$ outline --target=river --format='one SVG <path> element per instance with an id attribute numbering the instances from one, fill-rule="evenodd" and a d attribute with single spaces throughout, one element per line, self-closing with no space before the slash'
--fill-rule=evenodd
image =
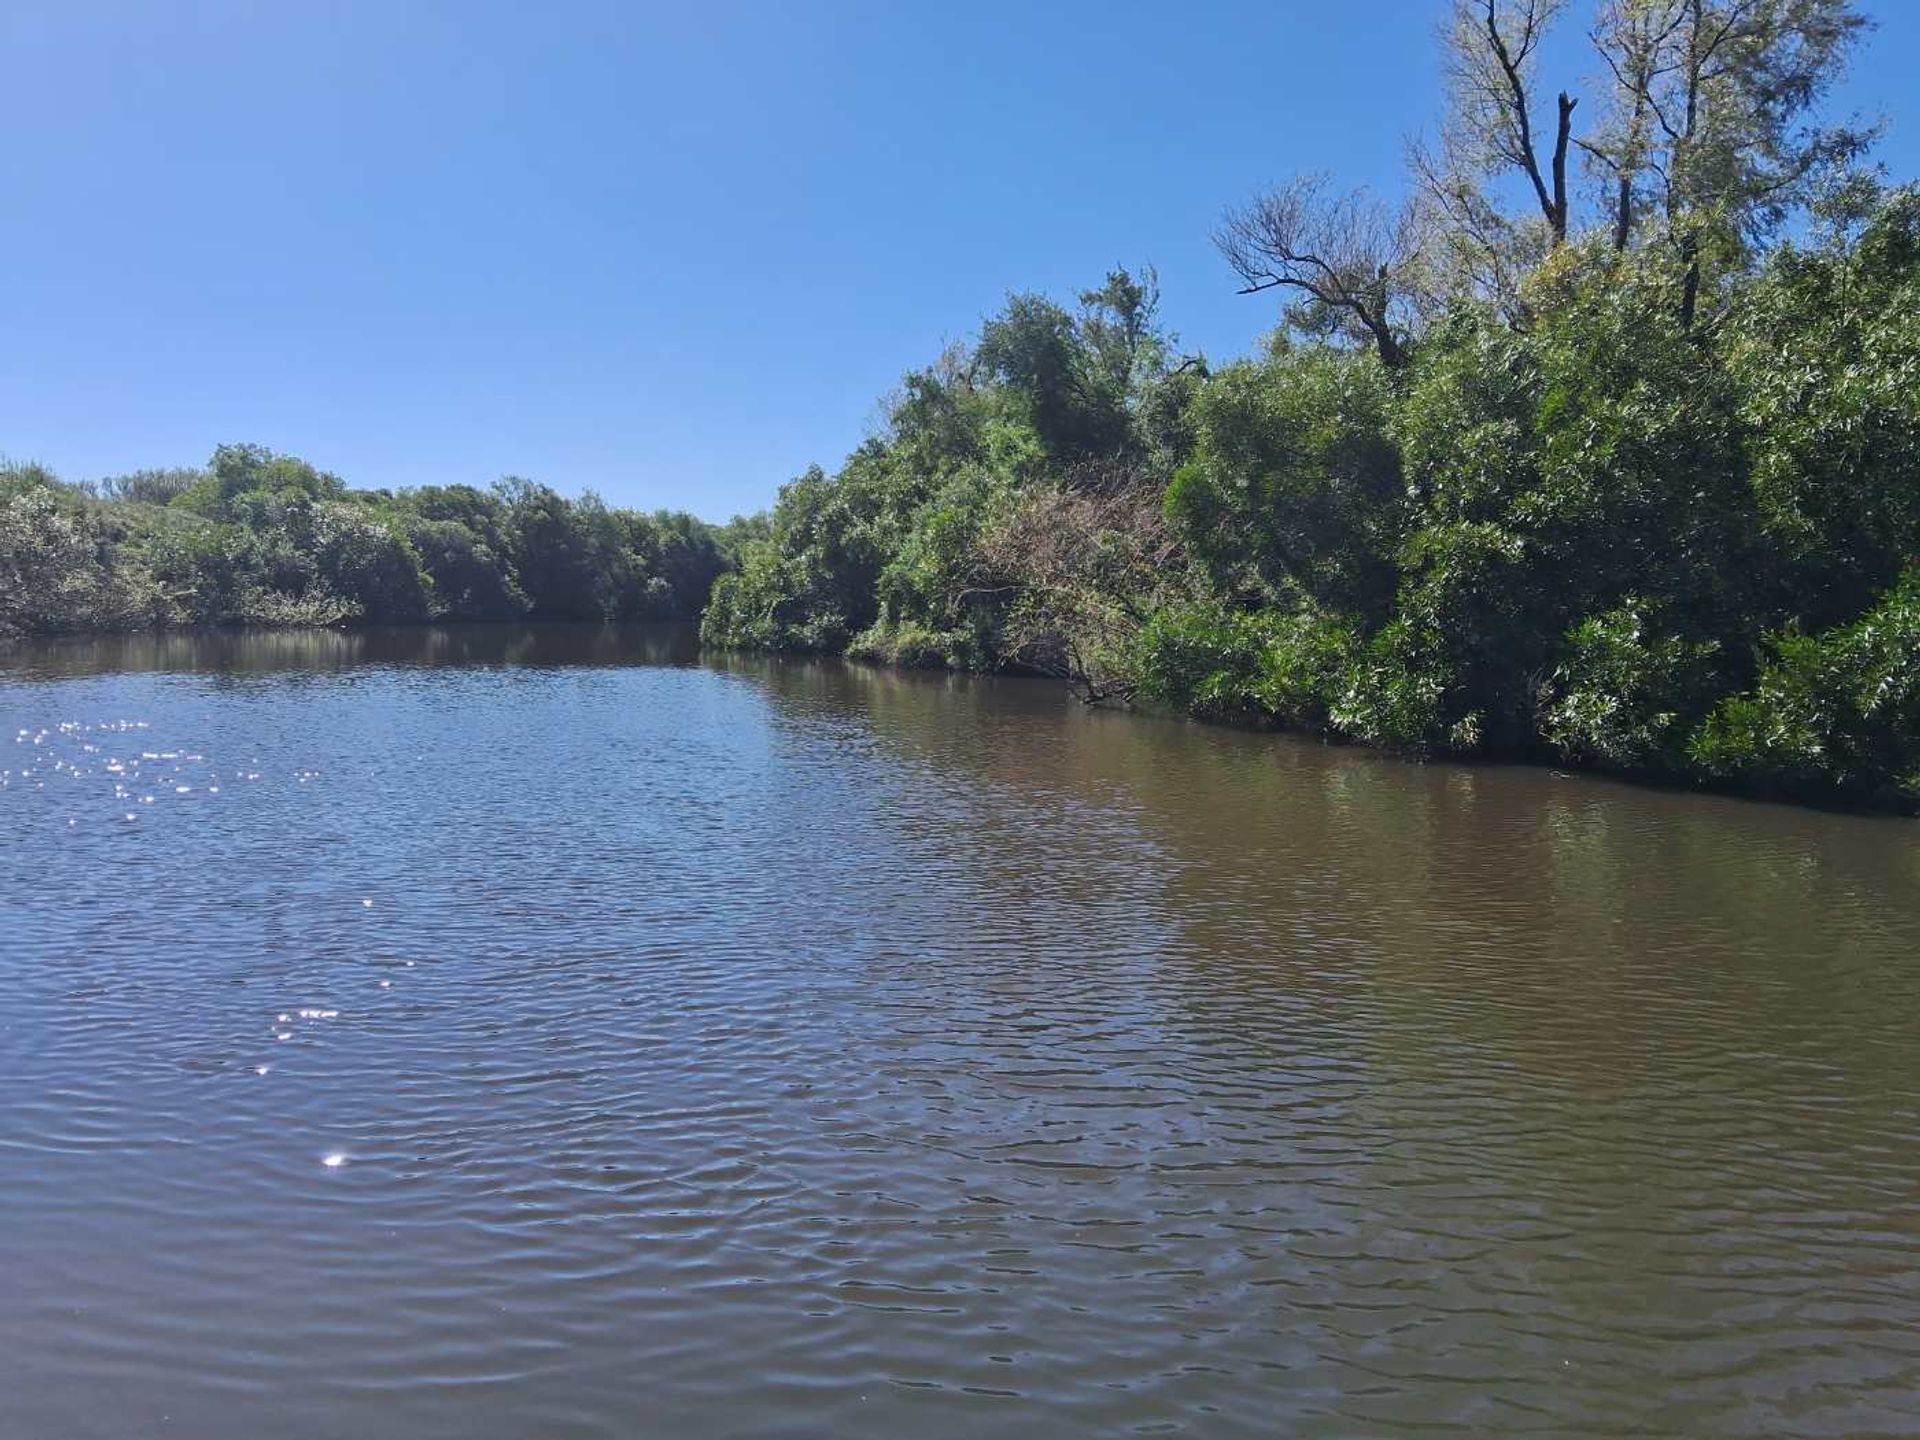
<path id="1" fill-rule="evenodd" d="M 1082 707 L 1052 684 L 698 654 L 678 631 L 484 628 L 115 638 L 16 647 L 0 672 L 0 1436 L 6 1440 L 701 1437 L 1908 1435 L 1920 1430 L 1920 827 L 1508 767 L 1409 764 L 1351 749 Z"/>

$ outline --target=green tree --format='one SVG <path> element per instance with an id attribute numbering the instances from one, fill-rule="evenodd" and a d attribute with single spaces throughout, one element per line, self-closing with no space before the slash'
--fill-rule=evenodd
<path id="1" fill-rule="evenodd" d="M 1395 558 L 1406 522 L 1402 468 L 1391 430 L 1392 388 L 1383 369 L 1368 355 L 1324 348 L 1284 349 L 1265 361 L 1236 363 L 1213 376 L 1192 405 L 1193 457 L 1174 477 L 1166 502 L 1168 514 L 1218 590 L 1264 603 L 1288 604 L 1303 598 L 1329 609 L 1378 621 L 1392 602 Z"/>

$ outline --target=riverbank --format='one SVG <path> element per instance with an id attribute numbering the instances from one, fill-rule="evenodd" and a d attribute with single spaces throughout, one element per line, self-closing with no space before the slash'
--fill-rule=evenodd
<path id="1" fill-rule="evenodd" d="M 1904 808 L 1920 804 L 1920 398 L 1907 379 L 1920 364 L 1920 192 L 1888 194 L 1871 220 L 1721 277 L 1712 327 L 1691 324 L 1657 255 L 1569 248 L 1544 267 L 1524 325 L 1464 301 L 1388 360 L 1367 350 L 1309 338 L 1277 339 L 1268 353 L 1213 370 L 1202 357 L 1178 357 L 1148 287 L 1118 273 L 1074 309 L 1022 295 L 984 323 L 975 344 L 905 378 L 884 429 L 831 474 L 814 468 L 782 489 L 765 536 L 745 541 L 703 613 L 710 642 L 986 671 L 1020 663 L 1063 674 L 1092 699 L 1143 699 L 1209 718 L 1249 719 L 1416 755 L 1549 757 L 1553 763 L 1762 794 Z"/>
<path id="2" fill-rule="evenodd" d="M 1541 750 L 1413 751 L 1359 741 L 1334 731 L 1291 725 L 1259 711 L 1192 707 L 1139 695 L 1089 695 L 1085 687 L 1056 670 L 1013 664 L 992 672 L 969 671 L 924 654 L 907 661 L 889 661 L 871 652 L 822 657 L 796 652 L 739 650 L 705 644 L 694 622 L 427 622 L 406 625 L 356 624 L 149 628 L 0 638 L 0 677 L 29 657 L 41 674 L 63 654 L 77 673 L 104 665 L 133 672 L 215 668 L 245 671 L 309 668 L 337 669 L 363 664 L 506 666 L 540 653 L 572 663 L 632 663 L 636 649 L 651 664 L 698 664 L 704 659 L 761 654 L 798 661 L 822 658 L 883 673 L 1001 674 L 1060 688 L 1084 705 L 1258 735 L 1303 739 L 1413 764 L 1432 762 L 1503 765 L 1601 776 L 1659 790 L 1748 799 L 1839 813 L 1920 815 L 1920 801 L 1901 793 L 1865 796 L 1827 789 L 1756 785 L 1732 778 L 1585 763 Z"/>
<path id="3" fill-rule="evenodd" d="M 1572 759 L 1543 748 L 1501 750 L 1484 746 L 1468 752 L 1440 747 L 1416 750 L 1367 743 L 1328 728 L 1305 728 L 1253 710 L 1183 708 L 1174 702 L 1089 695 L 1073 679 L 1048 670 L 1015 668 L 994 673 L 1018 675 L 1063 686 L 1087 704 L 1244 733 L 1310 741 L 1410 764 L 1433 763 L 1510 766 L 1556 774 L 1564 772 L 1609 779 L 1656 790 L 1714 796 L 1793 806 L 1839 814 L 1920 816 L 1920 797 L 1905 790 L 1866 795 L 1813 785 L 1758 784 L 1735 777 L 1644 767 L 1636 769 Z M 897 662 L 854 650 L 841 658 L 846 663 L 877 669 L 975 675 L 932 660 Z"/>

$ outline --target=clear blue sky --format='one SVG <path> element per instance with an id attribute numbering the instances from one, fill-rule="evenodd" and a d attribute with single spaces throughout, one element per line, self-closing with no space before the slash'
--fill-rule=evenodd
<path id="1" fill-rule="evenodd" d="M 629 505 L 686 507 L 714 519 L 769 503 L 778 484 L 814 460 L 832 466 L 873 426 L 879 397 L 1018 288 L 1069 296 L 1120 263 L 1158 265 L 1169 323 L 1215 357 L 1246 350 L 1275 318 L 1269 301 L 1239 298 L 1207 235 L 1223 207 L 1300 168 L 1394 188 L 1405 135 L 1433 120 L 1437 99 L 1432 33 L 1440 0 L 1192 0 L 1158 3 L 647 3 L 643 0 L 10 1 L 0 20 L 0 454 L 44 461 L 71 479 L 204 459 L 218 441 L 248 439 L 300 454 L 362 486 L 488 480 L 511 471 Z M 1839 105 L 1892 120 L 1882 155 L 1899 178 L 1920 174 L 1920 3 L 1879 0 L 1878 30 Z"/>

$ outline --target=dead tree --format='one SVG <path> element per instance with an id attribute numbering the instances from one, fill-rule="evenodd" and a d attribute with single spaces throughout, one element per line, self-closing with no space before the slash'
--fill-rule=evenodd
<path id="1" fill-rule="evenodd" d="M 1563 8 L 1566 0 L 1455 0 L 1445 42 L 1449 105 L 1445 145 L 1452 163 L 1482 177 L 1499 169 L 1514 169 L 1526 180 L 1555 245 L 1567 239 L 1570 216 L 1567 164 L 1572 141 L 1572 119 L 1578 100 L 1563 90 L 1557 95 L 1546 149 L 1532 88 L 1536 57 L 1547 30 Z"/>
<path id="2" fill-rule="evenodd" d="M 1373 346 L 1383 364 L 1396 369 L 1407 360 L 1397 315 L 1406 295 L 1403 273 L 1415 256 L 1407 216 L 1390 214 L 1363 190 L 1330 194 L 1324 175 L 1299 176 L 1229 214 L 1215 234 L 1216 245 L 1244 283 L 1240 293 L 1248 295 L 1281 288 L 1297 298 L 1288 318 L 1305 328 L 1333 329 Z"/>

